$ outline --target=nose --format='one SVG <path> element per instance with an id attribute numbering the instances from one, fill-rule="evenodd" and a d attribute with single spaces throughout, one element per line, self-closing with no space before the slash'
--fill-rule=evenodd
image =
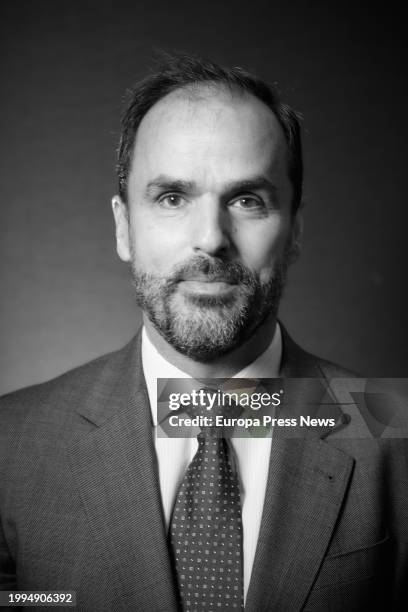
<path id="1" fill-rule="evenodd" d="M 229 249 L 230 245 L 230 233 L 229 222 L 227 213 L 216 199 L 205 199 L 196 205 L 193 233 L 192 232 L 194 251 L 197 253 L 203 253 L 214 256 L 221 254 Z"/>

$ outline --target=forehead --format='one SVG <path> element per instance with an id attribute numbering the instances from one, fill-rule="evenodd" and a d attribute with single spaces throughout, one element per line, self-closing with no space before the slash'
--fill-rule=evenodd
<path id="1" fill-rule="evenodd" d="M 283 130 L 273 112 L 262 102 L 250 94 L 231 91 L 210 86 L 201 86 L 193 90 L 183 89 L 170 93 L 153 106 L 143 118 L 136 135 L 130 178 L 136 173 L 138 181 L 150 180 L 152 174 L 163 173 L 189 179 L 238 180 L 245 174 L 270 173 L 287 175 L 287 145 Z"/>

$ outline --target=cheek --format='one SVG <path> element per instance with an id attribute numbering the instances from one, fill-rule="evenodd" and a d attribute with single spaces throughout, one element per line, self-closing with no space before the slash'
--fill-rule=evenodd
<path id="1" fill-rule="evenodd" d="M 136 265 L 142 267 L 145 271 L 154 273 L 161 272 L 171 269 L 177 261 L 180 251 L 180 242 L 174 228 L 170 231 L 152 219 L 143 215 L 134 215 L 131 222 L 130 233 L 133 260 Z"/>
<path id="2" fill-rule="evenodd" d="M 235 240 L 237 246 L 243 263 L 251 269 L 259 273 L 262 280 L 266 280 L 284 255 L 289 235 L 289 228 L 287 223 L 276 223 L 274 224 L 269 224 L 255 228 L 241 229 L 241 231 L 236 231 Z"/>

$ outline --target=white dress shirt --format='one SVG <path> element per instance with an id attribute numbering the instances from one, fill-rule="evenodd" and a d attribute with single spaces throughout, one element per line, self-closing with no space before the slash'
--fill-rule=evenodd
<path id="1" fill-rule="evenodd" d="M 158 463 L 162 504 L 167 527 L 169 526 L 176 495 L 186 470 L 198 449 L 197 438 L 168 438 L 156 436 L 157 420 L 157 378 L 189 378 L 187 374 L 168 362 L 156 349 L 151 342 L 144 327 L 142 334 L 142 362 L 150 403 L 154 428 L 154 440 Z M 258 538 L 263 508 L 267 480 L 272 437 L 266 438 L 232 438 L 231 442 L 237 459 L 240 479 L 243 529 L 243 554 L 244 602 L 247 595 Z M 252 363 L 233 376 L 236 378 L 271 378 L 279 376 L 282 348 L 281 332 L 278 323 L 272 341 L 266 350 Z"/>

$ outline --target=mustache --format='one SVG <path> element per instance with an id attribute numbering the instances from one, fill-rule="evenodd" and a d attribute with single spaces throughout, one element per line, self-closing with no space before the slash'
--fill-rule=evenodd
<path id="1" fill-rule="evenodd" d="M 251 285 L 258 280 L 256 274 L 247 268 L 241 262 L 227 261 L 217 258 L 210 258 L 198 256 L 176 266 L 172 273 L 167 279 L 167 284 L 172 286 L 183 280 L 193 280 L 198 277 L 204 277 L 207 282 L 222 280 L 231 284 L 242 284 Z"/>

